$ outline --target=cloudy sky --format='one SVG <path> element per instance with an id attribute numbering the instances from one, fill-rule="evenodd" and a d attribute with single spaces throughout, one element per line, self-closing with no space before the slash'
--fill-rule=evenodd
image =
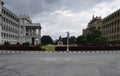
<path id="1" fill-rule="evenodd" d="M 94 14 L 96 16 L 101 16 L 103 18 L 110 14 L 111 13 L 119 9 L 120 9 L 120 0 L 4 0 L 5 4 L 5 7 L 9 8 L 11 10 L 18 15 L 23 14 L 29 15 L 33 21 L 34 22 L 41 23 L 42 29 L 42 35 L 49 35 L 54 39 L 58 38 L 59 36 L 66 37 L 66 31 L 69 31 L 71 36 L 77 36 L 82 34 L 82 30 L 87 27 L 87 23 L 89 22 L 93 15 Z"/>

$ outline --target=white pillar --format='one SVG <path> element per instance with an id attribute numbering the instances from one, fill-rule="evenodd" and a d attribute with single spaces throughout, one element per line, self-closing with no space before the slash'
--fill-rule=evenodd
<path id="1" fill-rule="evenodd" d="M 38 44 L 41 44 L 41 28 L 39 26 L 38 31 Z"/>
<path id="2" fill-rule="evenodd" d="M 2 39 L 1 35 L 2 31 L 2 16 L 0 14 L 0 44 L 2 44 Z"/>

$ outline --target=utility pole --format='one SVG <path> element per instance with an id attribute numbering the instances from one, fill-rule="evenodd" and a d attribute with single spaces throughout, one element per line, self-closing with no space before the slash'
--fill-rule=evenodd
<path id="1" fill-rule="evenodd" d="M 69 51 L 69 32 L 67 30 L 66 34 L 67 32 L 67 50 L 65 51 Z"/>

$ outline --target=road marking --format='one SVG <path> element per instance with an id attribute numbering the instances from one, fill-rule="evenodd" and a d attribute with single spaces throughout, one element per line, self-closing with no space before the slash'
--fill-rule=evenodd
<path id="1" fill-rule="evenodd" d="M 72 54 L 80 53 L 78 54 L 83 53 L 105 53 L 114 52 L 118 52 L 119 54 L 120 50 L 112 50 L 106 51 L 108 50 L 103 50 L 97 51 L 99 50 L 91 51 L 67 51 L 69 52 L 65 51 L 19 51 L 5 50 L 0 50 L 0 53 L 38 53 L 43 54 L 41 53 L 50 54 L 70 54 L 74 53 Z"/>

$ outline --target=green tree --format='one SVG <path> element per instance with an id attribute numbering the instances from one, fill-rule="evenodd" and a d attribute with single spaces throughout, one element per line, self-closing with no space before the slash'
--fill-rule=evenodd
<path id="1" fill-rule="evenodd" d="M 76 44 L 81 45 L 87 45 L 87 40 L 86 36 L 78 36 L 76 40 Z"/>
<path id="2" fill-rule="evenodd" d="M 71 36 L 69 39 L 69 44 L 76 44 L 76 37 L 75 36 Z"/>
<path id="3" fill-rule="evenodd" d="M 92 30 L 91 32 L 87 34 L 87 40 L 89 43 L 93 43 L 94 39 L 95 39 L 101 36 L 101 34 L 99 30 Z"/>
<path id="4" fill-rule="evenodd" d="M 92 31 L 85 36 L 87 36 L 87 40 L 88 44 L 86 45 L 101 45 L 106 43 L 107 41 L 105 38 L 101 37 L 101 32 L 98 30 L 90 30 Z"/>
<path id="5" fill-rule="evenodd" d="M 93 45 L 107 45 L 108 41 L 107 38 L 102 37 L 98 37 L 93 41 Z"/>
<path id="6" fill-rule="evenodd" d="M 80 45 L 107 45 L 108 43 L 108 39 L 101 36 L 101 32 L 98 30 L 90 30 L 92 31 L 87 34 L 88 35 L 83 36 L 85 35 L 81 36 L 78 36 L 77 40 L 77 44 Z"/>
<path id="7" fill-rule="evenodd" d="M 52 38 L 48 35 L 44 35 L 41 39 L 41 44 L 44 45 L 53 44 L 53 42 Z"/>

